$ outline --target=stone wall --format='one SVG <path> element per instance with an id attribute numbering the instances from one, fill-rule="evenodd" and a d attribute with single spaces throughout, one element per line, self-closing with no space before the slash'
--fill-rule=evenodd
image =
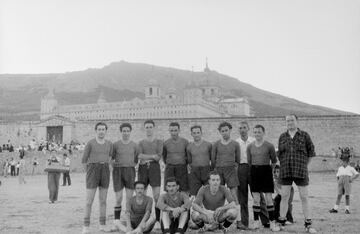
<path id="1" fill-rule="evenodd" d="M 353 115 L 349 116 L 307 116 L 299 117 L 299 127 L 309 133 L 314 143 L 317 154 L 327 156 L 331 155 L 331 149 L 341 146 L 346 146 L 353 147 L 356 155 L 360 156 L 360 115 Z M 156 126 L 156 134 L 161 139 L 165 139 L 169 138 L 168 125 L 171 121 L 176 121 L 180 123 L 181 127 L 181 135 L 191 141 L 190 127 L 195 124 L 200 124 L 203 128 L 204 139 L 211 141 L 217 140 L 220 136 L 217 130 L 217 126 L 221 121 L 225 120 L 229 122 L 233 125 L 232 137 L 235 138 L 239 137 L 238 128 L 239 122 L 243 120 L 247 120 L 252 128 L 256 124 L 262 124 L 266 129 L 266 139 L 276 145 L 279 135 L 286 130 L 285 125 L 284 117 L 247 117 L 243 118 L 215 118 L 185 119 L 173 120 L 163 119 L 155 120 Z M 37 124 L 33 122 L 23 122 L 17 123 L 0 124 L 0 144 L 4 144 L 10 139 L 15 146 L 22 144 L 27 145 L 32 138 L 38 139 L 37 132 Z M 76 139 L 81 142 L 85 142 L 94 137 L 94 126 L 97 121 L 77 121 L 72 132 L 72 139 Z M 104 121 L 109 125 L 107 139 L 114 141 L 120 138 L 119 126 L 123 121 L 113 121 Z M 132 139 L 137 142 L 144 137 L 143 120 L 131 120 L 130 122 L 133 126 Z"/>
<path id="2" fill-rule="evenodd" d="M 314 172 L 336 171 L 340 164 L 340 160 L 333 157 L 318 156 L 313 158 L 309 166 L 309 171 Z M 35 170 L 35 174 L 45 174 L 44 170 L 47 164 L 47 161 L 49 157 L 49 153 L 44 154 L 43 152 L 35 151 L 30 152 L 26 152 L 24 159 L 25 159 L 26 163 L 26 174 L 31 176 L 33 167 L 32 163 L 35 157 L 39 163 Z M 71 161 L 71 165 L 70 169 L 72 173 L 77 172 L 84 172 L 83 167 L 81 163 L 82 151 L 74 151 L 72 155 L 68 155 Z M 12 156 L 15 160 L 15 161 L 19 161 L 19 153 L 15 152 L 10 153 L 8 152 L 2 152 L 0 155 L 0 178 L 3 174 L 3 162 L 7 159 L 11 160 Z M 58 153 L 58 157 L 62 159 L 62 153 Z M 360 158 L 355 158 L 351 160 L 355 162 Z"/>

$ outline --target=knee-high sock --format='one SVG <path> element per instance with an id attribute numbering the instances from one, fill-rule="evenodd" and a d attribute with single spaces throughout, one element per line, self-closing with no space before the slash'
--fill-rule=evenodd
<path id="1" fill-rule="evenodd" d="M 120 219 L 121 211 L 121 206 L 117 206 L 119 207 L 114 207 L 114 218 L 115 220 L 119 220 Z"/>
<path id="2" fill-rule="evenodd" d="M 160 209 L 156 208 L 155 207 L 155 211 L 156 221 L 160 221 Z"/>
<path id="3" fill-rule="evenodd" d="M 253 206 L 254 220 L 259 220 L 260 210 L 260 206 L 254 206 L 256 205 Z"/>
<path id="4" fill-rule="evenodd" d="M 270 221 L 274 221 L 275 219 L 275 213 L 274 215 L 275 211 L 274 213 L 275 210 L 273 205 L 269 205 L 271 206 L 267 206 L 267 208 L 269 215 L 269 219 Z"/>

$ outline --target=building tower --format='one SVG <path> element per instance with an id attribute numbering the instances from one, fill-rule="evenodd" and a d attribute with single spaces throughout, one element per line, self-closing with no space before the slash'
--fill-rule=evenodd
<path id="1" fill-rule="evenodd" d="M 97 101 L 97 104 L 103 104 L 107 102 L 103 93 L 103 91 L 101 91 L 99 97 Z"/>
<path id="2" fill-rule="evenodd" d="M 149 82 L 149 83 L 145 88 L 145 98 L 148 99 L 159 99 L 161 96 L 160 87 L 158 83 L 153 79 L 152 78 Z"/>
<path id="3" fill-rule="evenodd" d="M 49 88 L 49 91 L 47 95 L 41 99 L 41 103 L 40 118 L 42 120 L 47 118 L 51 116 L 57 114 L 55 113 L 58 103 L 54 95 L 54 90 L 53 88 Z"/>

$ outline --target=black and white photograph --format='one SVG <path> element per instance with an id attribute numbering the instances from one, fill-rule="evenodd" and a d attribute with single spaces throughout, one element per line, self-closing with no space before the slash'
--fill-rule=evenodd
<path id="1" fill-rule="evenodd" d="M 331 234 L 342 233 L 357 234 L 360 227 L 360 0 L 71 0 L 0 0 L 0 234 L 94 234 L 109 233 L 130 234 L 263 233 L 308 233 Z"/>

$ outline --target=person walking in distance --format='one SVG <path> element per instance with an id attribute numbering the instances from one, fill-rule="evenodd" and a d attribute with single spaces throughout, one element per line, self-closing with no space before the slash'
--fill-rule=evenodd
<path id="1" fill-rule="evenodd" d="M 103 122 L 98 122 L 95 126 L 96 137 L 92 139 L 86 144 L 82 159 L 83 164 L 86 172 L 86 202 L 85 211 L 84 224 L 82 232 L 84 234 L 89 233 L 90 219 L 91 211 L 93 202 L 96 192 L 97 188 L 99 188 L 99 195 L 100 215 L 99 219 L 100 223 L 100 231 L 104 231 L 107 232 L 111 230 L 106 227 L 106 204 L 108 188 L 109 187 L 110 175 L 109 162 L 112 155 L 113 146 L 111 142 L 105 139 L 107 131 L 107 125 Z"/>
<path id="2" fill-rule="evenodd" d="M 159 162 L 161 158 L 163 150 L 163 142 L 160 140 L 155 138 L 154 133 L 155 124 L 153 120 L 146 120 L 144 123 L 146 138 L 140 141 L 138 145 L 139 147 L 139 157 L 138 180 L 144 182 L 146 186 L 151 185 L 155 204 L 157 203 L 160 195 L 161 177 L 161 171 Z M 155 206 L 155 213 L 156 221 L 155 228 L 158 229 L 160 228 L 160 210 Z"/>
<path id="3" fill-rule="evenodd" d="M 295 183 L 298 188 L 305 220 L 304 222 L 305 230 L 310 233 L 316 233 L 316 230 L 312 226 L 312 221 L 310 215 L 308 189 L 309 181 L 308 168 L 311 158 L 315 156 L 315 150 L 314 145 L 308 133 L 298 128 L 298 119 L 296 115 L 293 114 L 285 116 L 287 131 L 281 134 L 279 138 L 278 149 L 278 156 L 280 163 L 280 178 L 279 182 L 281 185 L 281 194 L 282 198 L 280 204 L 280 214 L 279 221 L 282 226 L 284 226 L 286 221 L 286 214 L 288 210 L 288 202 L 290 195 L 292 184 Z"/>

